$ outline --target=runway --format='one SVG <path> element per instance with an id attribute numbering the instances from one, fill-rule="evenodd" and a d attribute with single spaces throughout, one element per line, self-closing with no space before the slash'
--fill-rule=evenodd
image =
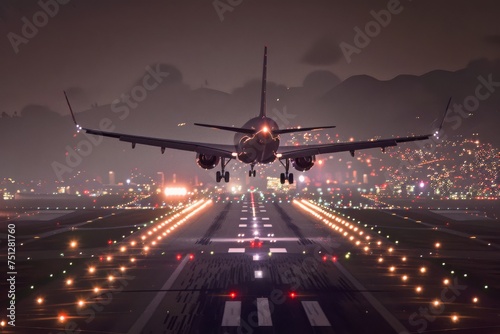
<path id="1" fill-rule="evenodd" d="M 1 333 L 347 333 L 467 333 L 498 333 L 500 329 L 498 283 L 498 245 L 494 240 L 471 234 L 471 228 L 463 225 L 454 230 L 454 220 L 429 210 L 347 209 L 331 209 L 306 199 L 276 198 L 271 201 L 256 191 L 225 202 L 205 198 L 177 210 L 160 209 L 136 210 L 115 209 L 72 210 L 26 219 L 20 217 L 14 220 L 17 230 L 16 329 L 3 325 Z M 480 223 L 484 232 L 498 233 L 497 220 L 486 221 Z"/>

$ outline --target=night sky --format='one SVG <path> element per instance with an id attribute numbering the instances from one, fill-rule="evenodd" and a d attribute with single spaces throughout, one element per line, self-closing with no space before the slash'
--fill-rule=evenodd
<path id="1" fill-rule="evenodd" d="M 22 36 L 23 16 L 33 23 L 33 17 L 41 8 L 37 1 L 4 0 L 0 4 L 0 71 L 1 75 L 0 110 L 12 113 L 31 103 L 44 105 L 61 114 L 67 114 L 60 90 L 78 86 L 93 100 L 100 103 L 109 103 L 143 73 L 146 65 L 159 62 L 171 64 L 180 69 L 185 83 L 194 89 L 207 84 L 210 88 L 230 92 L 249 80 L 260 76 L 261 56 L 264 44 L 269 47 L 269 80 L 288 86 L 300 86 L 308 73 L 317 69 L 324 69 L 332 72 L 343 80 L 356 74 L 366 74 L 382 80 L 390 79 L 400 74 L 421 75 L 435 69 L 454 71 L 463 68 L 473 59 L 498 57 L 500 50 L 500 26 L 498 16 L 500 4 L 496 1 L 401 1 L 398 7 L 396 1 L 282 1 L 237 0 L 203 1 L 120 1 L 73 0 L 59 6 L 58 11 L 28 42 L 19 44 L 17 54 L 7 34 L 12 33 Z M 392 14 L 390 20 L 357 55 L 353 53 L 349 64 L 338 46 L 343 42 L 354 46 L 355 26 L 363 30 L 366 24 L 374 19 L 370 12 L 387 10 L 388 6 L 396 7 L 398 14 Z"/>

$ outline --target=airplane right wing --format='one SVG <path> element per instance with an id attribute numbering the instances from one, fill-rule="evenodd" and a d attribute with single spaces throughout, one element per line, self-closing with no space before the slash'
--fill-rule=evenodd
<path id="1" fill-rule="evenodd" d="M 167 148 L 186 151 L 190 151 L 206 155 L 223 157 L 226 158 L 231 158 L 233 152 L 236 152 L 236 148 L 232 145 L 215 144 L 183 141 L 150 137 L 141 136 L 111 132 L 85 128 L 80 128 L 86 131 L 86 133 L 108 137 L 115 138 L 121 141 L 131 143 L 133 148 L 138 144 L 160 147 L 163 153 L 164 149 Z"/>
<path id="2" fill-rule="evenodd" d="M 183 141 L 142 136 L 118 133 L 86 128 L 79 126 L 73 112 L 68 98 L 65 91 L 64 93 L 68 106 L 70 110 L 73 121 L 79 130 L 83 130 L 87 133 L 107 137 L 115 138 L 121 141 L 131 143 L 133 148 L 138 144 L 160 147 L 162 154 L 166 148 L 195 152 L 201 154 L 226 158 L 232 158 L 236 149 L 234 145 L 215 144 Z"/>

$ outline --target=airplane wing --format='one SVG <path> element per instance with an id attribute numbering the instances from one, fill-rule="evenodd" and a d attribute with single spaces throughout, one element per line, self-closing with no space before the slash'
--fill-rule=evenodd
<path id="1" fill-rule="evenodd" d="M 78 125 L 66 93 L 64 92 L 65 97 L 73 120 L 78 129 L 86 131 L 86 133 L 108 137 L 115 138 L 121 141 L 131 143 L 134 149 L 136 144 L 160 147 L 163 154 L 165 148 L 178 149 L 176 150 L 190 151 L 207 155 L 213 155 L 226 158 L 231 158 L 236 149 L 234 145 L 213 144 L 196 142 L 192 142 L 176 140 L 158 138 L 134 135 L 103 131 L 89 128 L 84 128 Z"/>
<path id="2" fill-rule="evenodd" d="M 354 157 L 354 152 L 358 150 L 374 148 L 378 147 L 384 149 L 387 147 L 395 146 L 399 143 L 423 140 L 429 139 L 433 134 L 429 134 L 427 135 L 413 136 L 365 141 L 338 143 L 310 145 L 288 146 L 283 146 L 279 148 L 278 152 L 281 156 L 282 159 L 303 157 L 322 154 L 349 151 Z"/>
<path id="3" fill-rule="evenodd" d="M 351 142 L 310 145 L 288 146 L 283 146 L 279 148 L 277 154 L 281 154 L 281 159 L 291 159 L 315 155 L 348 151 L 353 157 L 356 150 L 360 150 L 374 148 L 382 148 L 384 151 L 386 147 L 396 146 L 400 143 L 416 141 L 426 140 L 433 136 L 439 137 L 451 102 L 452 97 L 450 97 L 438 129 L 432 134 L 402 137 L 375 140 Z"/>
<path id="4" fill-rule="evenodd" d="M 121 141 L 132 143 L 132 147 L 134 148 L 136 144 L 160 147 L 163 153 L 164 149 L 167 148 L 186 151 L 190 151 L 207 155 L 213 155 L 227 158 L 231 158 L 233 152 L 237 151 L 234 145 L 213 144 L 208 143 L 192 142 L 159 138 L 149 137 L 117 133 L 85 128 L 80 128 L 90 134 L 98 135 L 107 137 L 116 138 Z"/>

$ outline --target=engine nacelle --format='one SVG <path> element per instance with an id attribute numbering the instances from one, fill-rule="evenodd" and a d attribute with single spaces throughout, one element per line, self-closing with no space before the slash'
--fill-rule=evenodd
<path id="1" fill-rule="evenodd" d="M 315 156 L 313 155 L 314 156 L 309 156 L 296 158 L 292 159 L 292 164 L 295 169 L 302 172 L 307 171 L 313 167 L 315 160 Z"/>
<path id="2" fill-rule="evenodd" d="M 212 169 L 216 167 L 219 163 L 220 159 L 220 157 L 212 155 L 206 155 L 199 153 L 201 154 L 197 154 L 196 162 L 201 168 L 206 169 Z"/>

